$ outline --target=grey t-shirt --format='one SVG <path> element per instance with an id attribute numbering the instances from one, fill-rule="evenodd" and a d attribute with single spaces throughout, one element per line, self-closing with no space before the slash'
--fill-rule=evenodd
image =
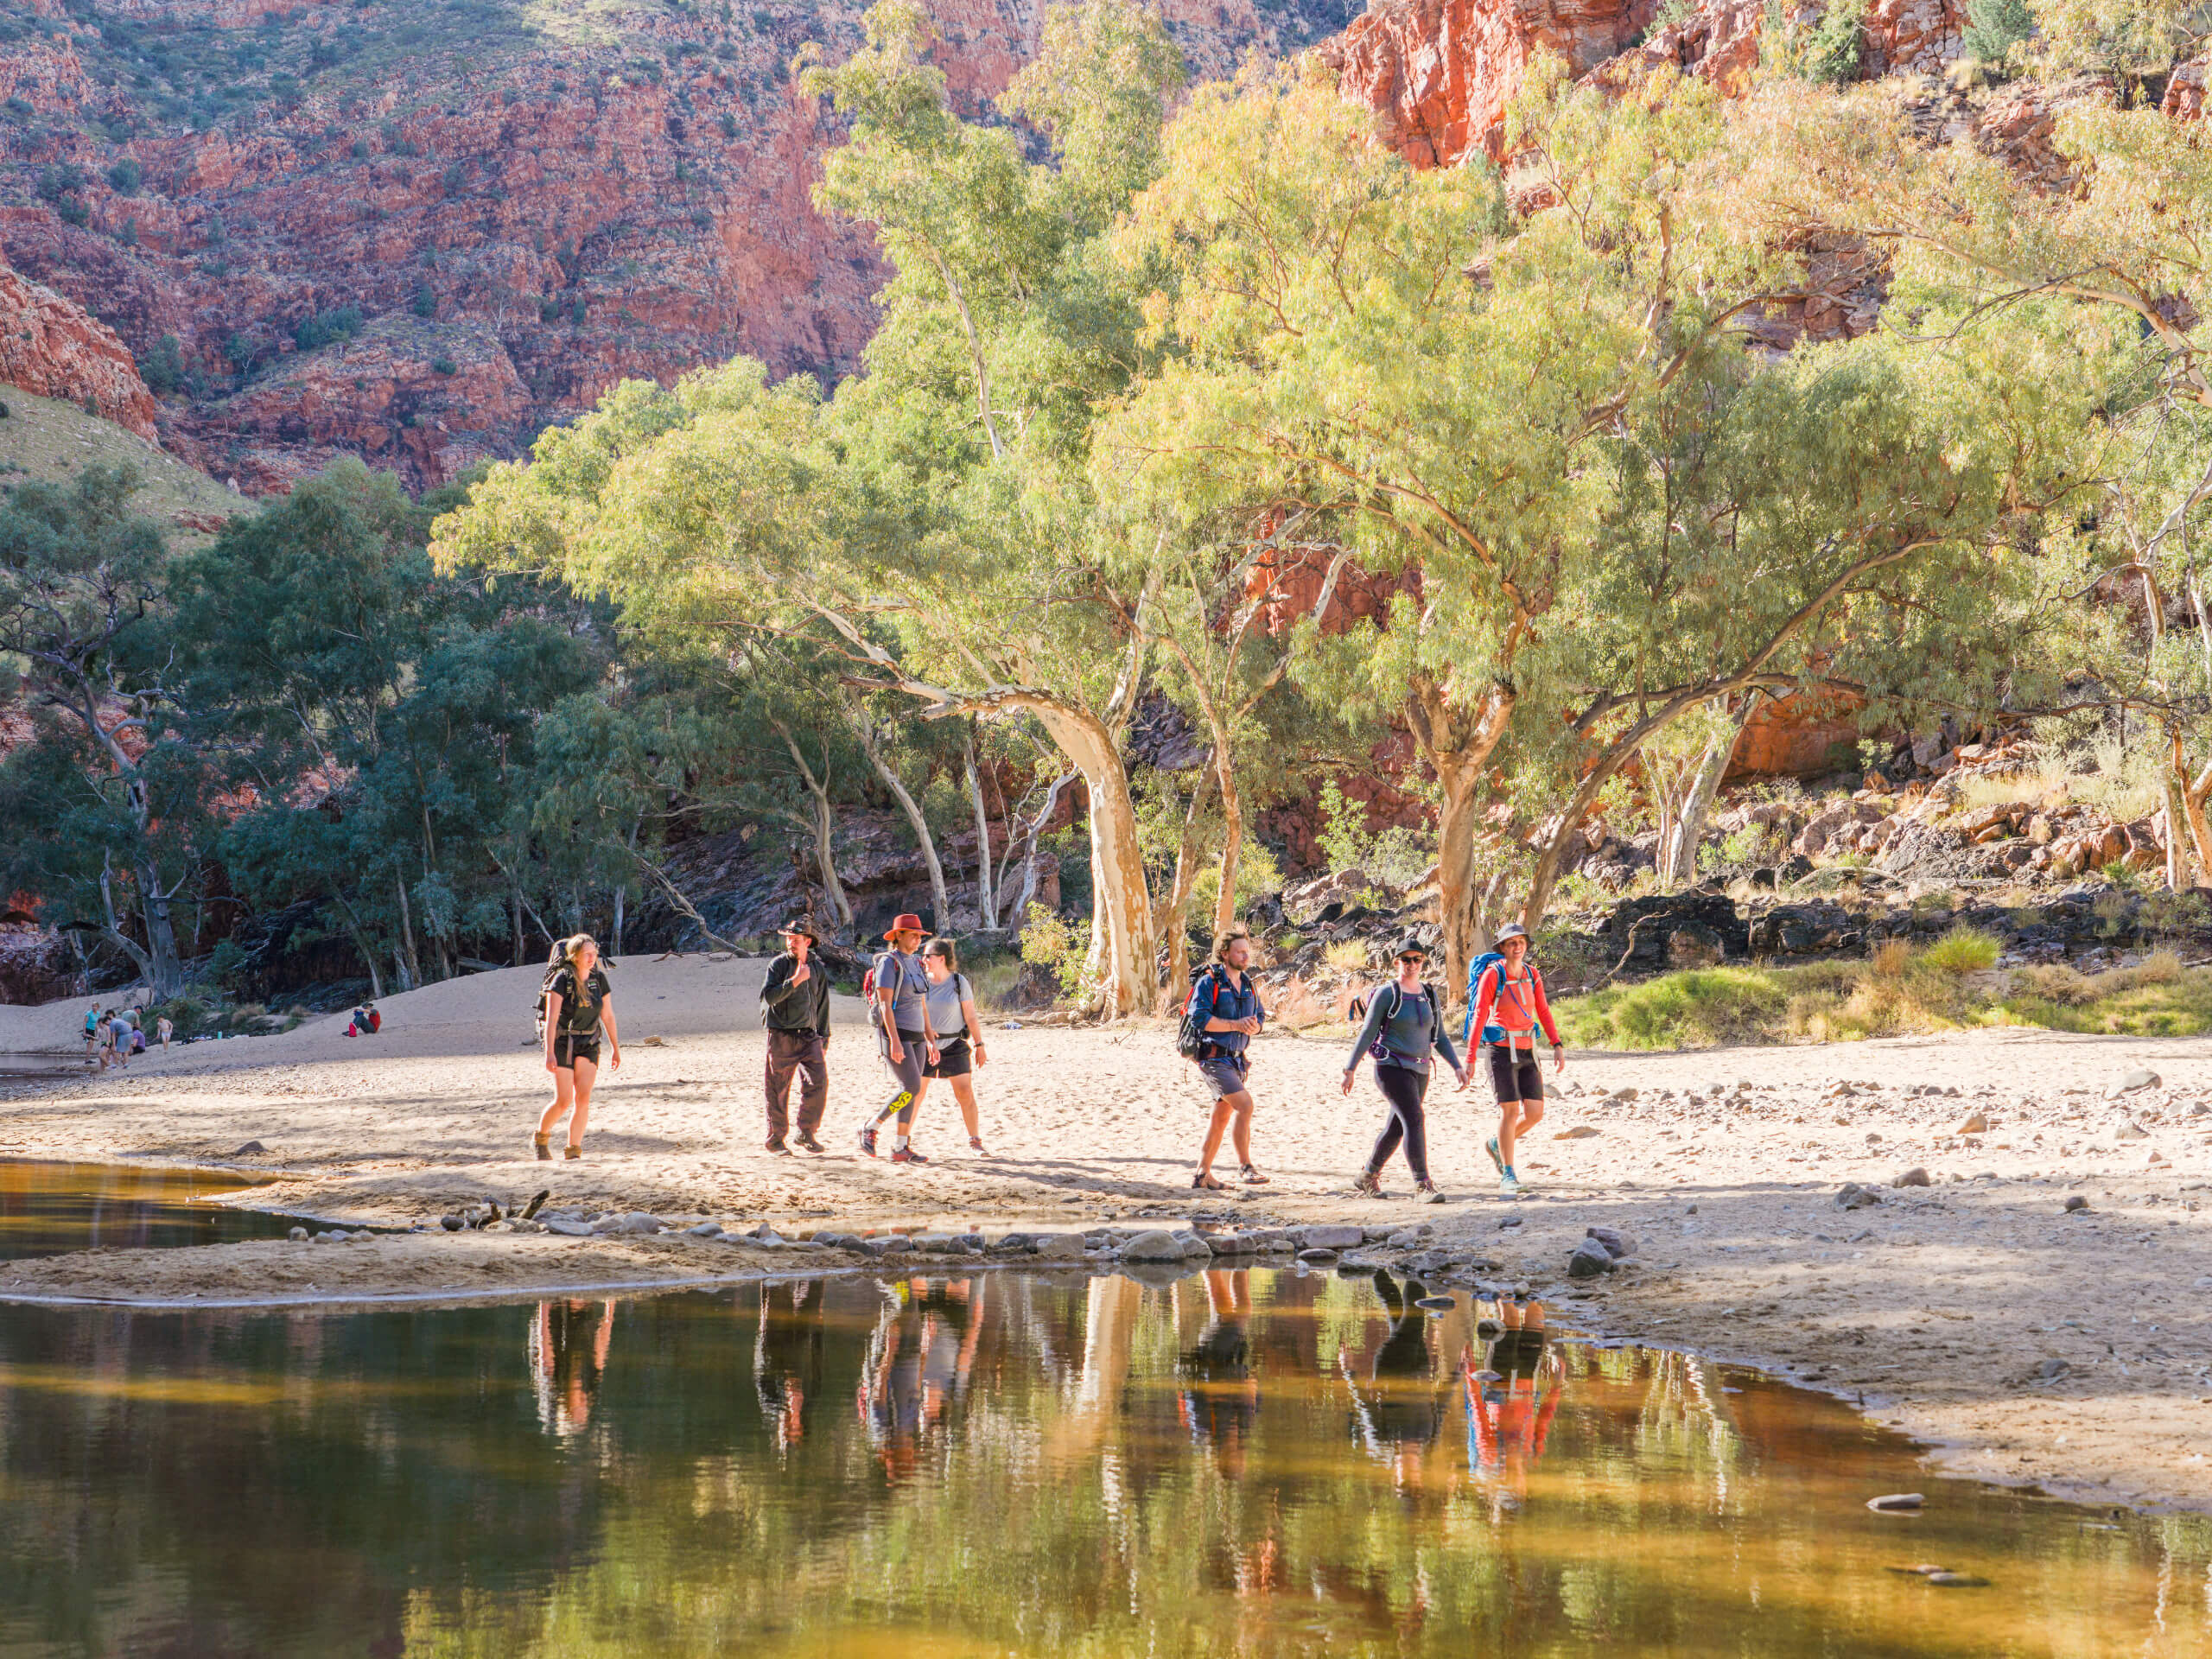
<path id="1" fill-rule="evenodd" d="M 925 988 L 927 981 L 920 956 L 887 950 L 878 955 L 874 965 L 875 988 L 879 994 L 887 988 L 894 992 L 892 1011 L 893 1024 L 900 1031 L 922 1033 L 925 1029 Z"/>
<path id="2" fill-rule="evenodd" d="M 972 988 L 963 976 L 956 972 L 939 983 L 931 983 L 925 993 L 931 1031 L 943 1039 L 962 1033 L 966 1021 L 961 1004 L 963 999 L 972 1000 Z"/>

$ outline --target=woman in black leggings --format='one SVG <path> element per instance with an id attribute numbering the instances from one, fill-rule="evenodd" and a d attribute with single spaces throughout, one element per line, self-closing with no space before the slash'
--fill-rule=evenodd
<path id="1" fill-rule="evenodd" d="M 1432 1049 L 1441 1055 L 1458 1077 L 1457 1089 L 1464 1091 L 1470 1081 L 1446 1027 L 1437 995 L 1421 978 L 1427 956 L 1421 945 L 1408 940 L 1396 956 L 1397 977 L 1373 994 L 1343 1078 L 1343 1093 L 1350 1095 L 1361 1057 L 1372 1055 L 1376 1080 L 1391 1113 L 1354 1188 L 1370 1196 L 1382 1197 L 1379 1173 L 1402 1143 L 1419 1193 L 1441 1200 L 1427 1169 L 1423 1102 L 1429 1080 Z"/>

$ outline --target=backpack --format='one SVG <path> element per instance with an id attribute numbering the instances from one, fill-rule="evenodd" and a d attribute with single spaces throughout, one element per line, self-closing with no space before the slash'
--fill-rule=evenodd
<path id="1" fill-rule="evenodd" d="M 1364 1023 L 1370 1003 L 1370 996 L 1362 995 L 1353 1000 L 1350 1009 L 1354 1023 Z M 1421 989 L 1428 1002 L 1433 1020 L 1440 1030 L 1441 1014 L 1434 988 L 1424 982 Z M 1382 988 L 1396 992 L 1399 998 L 1384 1018 L 1384 1024 L 1395 1017 L 1402 1005 L 1402 990 L 1395 980 Z M 1379 1033 L 1369 1051 L 1370 1056 L 1378 1061 L 1387 1057 L 1387 1046 L 1384 1039 Z"/>
<path id="2" fill-rule="evenodd" d="M 1474 1046 L 1475 1039 L 1472 1026 L 1473 1013 L 1478 1004 L 1481 976 L 1489 968 L 1503 961 L 1503 953 L 1492 950 L 1481 954 L 1470 963 L 1466 984 L 1465 1001 L 1467 1011 L 1465 1024 L 1463 1033 L 1463 1045 Z M 1503 1027 L 1493 1024 L 1484 1027 L 1479 1041 L 1485 1045 L 1503 1041 L 1504 1034 Z"/>
<path id="3" fill-rule="evenodd" d="M 879 988 L 874 961 L 863 973 L 861 988 L 861 995 L 867 1008 L 868 1022 L 880 1031 L 882 1027 L 882 1008 L 876 995 Z M 894 956 L 894 966 L 899 975 L 899 989 L 903 990 L 905 971 L 903 964 L 897 963 Z"/>
<path id="4" fill-rule="evenodd" d="M 1210 966 L 1195 981 L 1176 1033 L 1176 1051 L 1183 1059 L 1198 1060 L 1211 1043 L 1205 1027 L 1217 1004 L 1220 981 L 1217 968 Z M 1199 991 L 1211 983 L 1206 1013 L 1202 1016 L 1198 1011 Z"/>

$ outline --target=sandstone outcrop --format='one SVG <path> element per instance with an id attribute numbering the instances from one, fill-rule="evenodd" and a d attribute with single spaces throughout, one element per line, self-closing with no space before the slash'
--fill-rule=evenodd
<path id="1" fill-rule="evenodd" d="M 156 436 L 155 400 L 137 372 L 131 356 L 115 333 L 61 295 L 0 264 L 0 381 L 38 394 L 75 403 L 149 440 Z"/>

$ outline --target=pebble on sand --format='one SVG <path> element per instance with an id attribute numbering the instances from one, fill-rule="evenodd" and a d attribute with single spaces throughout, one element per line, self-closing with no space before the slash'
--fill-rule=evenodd
<path id="1" fill-rule="evenodd" d="M 1924 1496 L 1919 1493 L 1894 1493 L 1877 1497 L 1868 1500 L 1865 1506 L 1871 1510 L 1884 1513 L 1898 1513 L 1916 1511 L 1923 1508 Z"/>

